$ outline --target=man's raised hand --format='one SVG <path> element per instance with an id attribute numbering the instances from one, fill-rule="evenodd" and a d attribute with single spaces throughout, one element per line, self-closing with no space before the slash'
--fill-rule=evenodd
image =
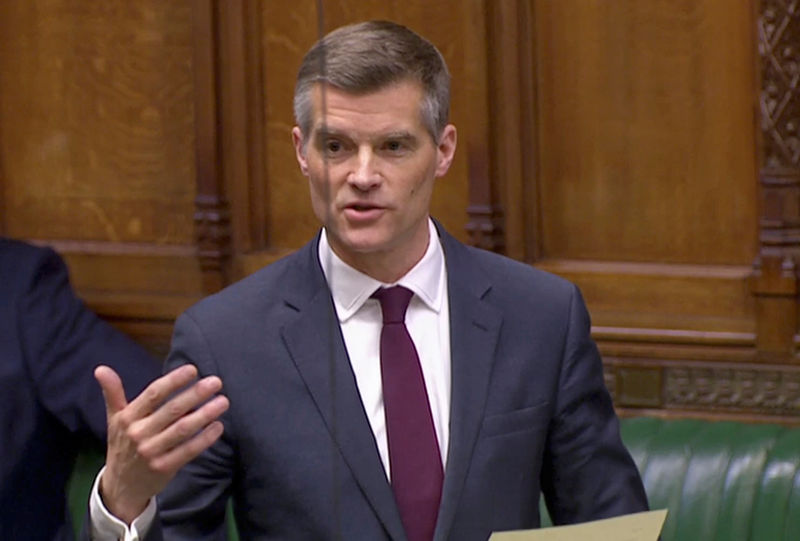
<path id="1" fill-rule="evenodd" d="M 129 524 L 143 511 L 151 497 L 159 493 L 175 475 L 179 469 L 213 444 L 223 432 L 223 424 L 217 419 L 229 406 L 228 399 L 221 395 L 215 396 L 223 386 L 221 380 L 213 375 L 197 381 L 197 369 L 192 365 L 183 365 L 154 381 L 131 402 L 127 402 L 121 380 L 114 370 L 106 366 L 96 367 L 95 376 L 102 389 L 107 409 L 108 437 L 106 468 L 100 482 L 100 492 L 105 506 L 112 514 Z"/>

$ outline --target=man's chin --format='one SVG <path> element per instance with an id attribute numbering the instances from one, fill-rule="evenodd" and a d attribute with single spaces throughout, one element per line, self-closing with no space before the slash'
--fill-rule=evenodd
<path id="1" fill-rule="evenodd" d="M 363 255 L 383 251 L 386 245 L 386 241 L 382 236 L 374 234 L 374 232 L 354 232 L 350 231 L 343 235 L 329 236 L 329 241 L 335 251 Z"/>

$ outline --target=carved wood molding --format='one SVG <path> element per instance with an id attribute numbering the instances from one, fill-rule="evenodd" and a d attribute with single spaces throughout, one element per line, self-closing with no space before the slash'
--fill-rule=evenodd
<path id="1" fill-rule="evenodd" d="M 230 211 L 225 192 L 222 144 L 220 127 L 218 48 L 218 6 L 216 0 L 202 0 L 194 4 L 193 18 L 194 22 L 195 124 L 196 156 L 196 178 L 197 190 L 194 219 L 198 260 L 204 276 L 204 292 L 211 293 L 220 289 L 228 282 L 227 268 L 231 253 Z"/>
<path id="2" fill-rule="evenodd" d="M 622 408 L 645 408 L 664 412 L 672 410 L 733 414 L 744 416 L 758 416 L 785 417 L 800 421 L 800 367 L 785 365 L 766 365 L 754 363 L 726 363 L 687 361 L 663 361 L 605 358 L 604 363 L 604 376 L 606 385 L 616 405 Z"/>
<path id="3" fill-rule="evenodd" d="M 515 131 L 519 126 L 519 105 L 520 92 L 518 52 L 519 45 L 515 39 L 520 8 L 519 2 L 513 0 L 508 2 L 476 2 L 465 5 L 468 35 L 474 36 L 464 46 L 464 55 L 466 59 L 465 82 L 461 91 L 475 107 L 465 130 L 463 139 L 468 157 L 469 204 L 467 210 L 468 222 L 466 227 L 470 244 L 492 251 L 505 253 L 505 215 L 502 203 L 502 194 L 511 177 L 519 174 L 518 159 L 520 140 Z"/>
<path id="4" fill-rule="evenodd" d="M 714 411 L 719 410 L 782 415 L 800 416 L 800 371 L 787 369 L 693 367 L 667 368 L 664 373 L 664 404 L 666 408 L 698 409 Z"/>
<path id="5" fill-rule="evenodd" d="M 760 180 L 762 191 L 762 209 L 760 238 L 762 256 L 800 256 L 800 209 L 796 203 L 800 198 L 800 138 L 798 134 L 800 119 L 800 0 L 762 0 L 758 27 L 758 47 L 761 69 L 760 111 L 762 135 L 761 141 L 762 161 Z"/>
<path id="6" fill-rule="evenodd" d="M 201 268 L 205 272 L 217 273 L 221 275 L 225 273 L 225 266 L 231 255 L 230 246 L 231 233 L 230 228 L 230 216 L 229 205 L 219 194 L 199 194 L 195 200 L 196 208 L 194 216 L 197 244 L 197 252 Z"/>
<path id="7" fill-rule="evenodd" d="M 759 253 L 753 265 L 751 288 L 757 303 L 757 349 L 764 354 L 775 357 L 792 356 L 794 337 L 797 333 L 798 257 L 800 253 L 800 139 L 797 134 L 800 117 L 800 0 L 762 0 L 757 27 L 761 82 L 760 98 L 761 144 L 762 163 L 759 175 L 761 204 L 759 240 Z"/>
<path id="8" fill-rule="evenodd" d="M 496 206 L 488 205 L 475 204 L 469 206 L 467 210 L 469 218 L 466 229 L 469 234 L 469 241 L 471 245 L 494 252 L 503 253 L 505 246 L 504 218 L 502 209 Z"/>
<path id="9" fill-rule="evenodd" d="M 758 49 L 760 61 L 761 87 L 760 95 L 761 145 L 762 162 L 760 176 L 762 199 L 762 213 L 760 223 L 760 255 L 762 260 L 767 257 L 785 259 L 787 255 L 796 258 L 800 253 L 800 207 L 796 204 L 800 199 L 800 137 L 797 132 L 800 121 L 800 0 L 762 0 L 760 16 L 758 22 Z"/>
<path id="10" fill-rule="evenodd" d="M 798 86 L 800 86 L 800 0 L 762 0 L 760 18 L 758 24 L 758 42 L 761 61 L 762 89 L 760 102 L 762 119 L 764 162 L 764 169 L 769 170 L 791 169 L 797 175 L 800 164 L 800 137 L 797 130 L 800 125 L 800 100 L 798 100 Z"/>

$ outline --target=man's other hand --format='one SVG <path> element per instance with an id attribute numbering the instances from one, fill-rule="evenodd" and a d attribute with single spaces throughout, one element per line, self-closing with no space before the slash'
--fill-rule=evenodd
<path id="1" fill-rule="evenodd" d="M 97 366 L 94 374 L 102 389 L 107 409 L 108 441 L 105 471 L 100 481 L 100 494 L 107 509 L 114 515 L 129 524 L 144 510 L 150 499 L 162 490 L 180 468 L 211 446 L 223 433 L 223 424 L 217 419 L 229 406 L 229 400 L 223 395 L 214 396 L 223 387 L 220 378 L 211 375 L 196 382 L 197 370 L 193 365 L 184 365 L 155 380 L 130 403 L 126 400 L 122 383 L 116 372 L 107 366 Z"/>

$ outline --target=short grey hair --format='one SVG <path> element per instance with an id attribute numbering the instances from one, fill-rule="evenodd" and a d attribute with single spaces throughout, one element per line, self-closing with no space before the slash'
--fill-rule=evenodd
<path id="1" fill-rule="evenodd" d="M 343 91 L 358 94 L 363 94 L 379 90 L 389 85 L 406 80 L 416 80 L 421 84 L 423 91 L 421 110 L 422 122 L 437 143 L 448 121 L 450 93 L 450 75 L 442 55 L 434 45 L 406 27 L 389 21 L 368 21 L 338 28 L 317 41 L 303 58 L 296 81 L 294 97 L 294 110 L 295 120 L 306 141 L 311 129 L 312 117 L 311 90 L 316 83 L 323 82 Z"/>

